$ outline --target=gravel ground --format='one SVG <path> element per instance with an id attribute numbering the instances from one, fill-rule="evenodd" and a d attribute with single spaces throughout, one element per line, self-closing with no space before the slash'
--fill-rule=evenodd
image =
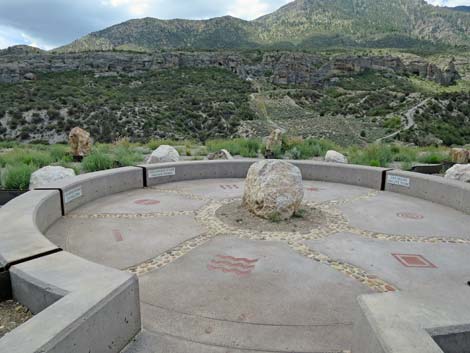
<path id="1" fill-rule="evenodd" d="M 326 223 L 326 217 L 322 211 L 302 204 L 301 211 L 301 216 L 294 217 L 286 221 L 275 222 L 257 217 L 242 206 L 241 201 L 235 201 L 219 208 L 216 213 L 217 217 L 225 223 L 237 228 L 241 228 L 258 231 L 277 232 L 292 232 L 307 233 L 313 229 Z"/>
<path id="2" fill-rule="evenodd" d="M 8 300 L 0 303 L 0 338 L 20 325 L 32 317 L 31 313 L 28 309 L 16 302 L 12 300 Z"/>

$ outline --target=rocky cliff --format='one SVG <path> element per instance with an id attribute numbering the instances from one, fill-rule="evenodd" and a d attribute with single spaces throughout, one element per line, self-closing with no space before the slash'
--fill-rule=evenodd
<path id="1" fill-rule="evenodd" d="M 414 74 L 426 79 L 431 80 L 443 85 L 450 85 L 460 78 L 453 62 L 449 63 L 447 67 L 441 68 L 420 58 L 404 61 L 398 57 L 388 56 L 339 56 L 329 57 L 313 54 L 286 52 L 274 52 L 256 56 L 245 55 L 234 52 L 171 52 L 149 53 L 113 52 L 96 52 L 63 54 L 41 53 L 19 51 L 5 51 L 0 54 L 0 82 L 7 83 L 35 79 L 37 73 L 47 73 L 72 71 L 93 72 L 97 75 L 109 75 L 122 74 L 137 75 L 144 72 L 173 68 L 196 68 L 219 67 L 225 68 L 237 74 L 243 79 L 250 80 L 262 78 L 276 84 L 290 84 L 310 86 L 318 85 L 335 77 L 346 75 L 354 75 L 369 70 L 391 71 L 400 74 Z"/>

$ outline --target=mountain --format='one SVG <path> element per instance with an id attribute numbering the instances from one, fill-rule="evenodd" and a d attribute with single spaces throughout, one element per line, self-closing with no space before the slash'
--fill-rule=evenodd
<path id="1" fill-rule="evenodd" d="M 324 42 L 335 40 L 343 45 L 348 43 L 368 47 L 397 47 L 402 43 L 405 47 L 412 46 L 419 41 L 424 42 L 464 45 L 470 45 L 470 16 L 430 5 L 422 0 L 298 0 L 286 5 L 280 9 L 255 21 L 262 26 L 265 32 L 262 36 L 263 41 L 274 42 L 281 42 L 285 41 L 294 42 L 303 46 L 315 47 Z"/>
<path id="2" fill-rule="evenodd" d="M 162 20 L 151 18 L 131 20 L 88 35 L 56 50 L 60 52 L 69 52 L 118 49 L 127 50 L 189 49 L 287 48 L 370 47 L 412 48 L 429 45 L 456 45 L 470 47 L 470 14 L 463 11 L 429 5 L 423 0 L 296 0 L 284 6 L 275 12 L 252 21 L 246 21 L 229 16 L 203 20 Z"/>
<path id="3" fill-rule="evenodd" d="M 147 18 L 128 21 L 88 35 L 66 46 L 59 49 L 59 51 L 79 51 L 121 49 L 136 49 L 179 48 L 207 48 L 216 49 L 221 48 L 254 47 L 258 44 L 250 40 L 256 26 L 249 22 L 229 16 L 205 20 L 186 20 L 182 19 L 166 20 L 161 20 L 153 18 Z"/>
<path id="4" fill-rule="evenodd" d="M 454 11 L 470 12 L 470 6 L 457 6 L 455 7 L 451 7 L 448 9 L 456 10 Z"/>
<path id="5" fill-rule="evenodd" d="M 44 50 L 34 47 L 26 45 L 14 45 L 16 46 L 12 46 L 5 49 L 0 50 L 0 55 L 15 55 L 34 54 L 42 54 L 46 53 Z"/>

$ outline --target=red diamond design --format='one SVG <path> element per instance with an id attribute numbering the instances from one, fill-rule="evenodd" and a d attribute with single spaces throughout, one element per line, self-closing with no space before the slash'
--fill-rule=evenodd
<path id="1" fill-rule="evenodd" d="M 435 265 L 421 255 L 413 254 L 392 254 L 402 265 L 406 267 L 423 268 L 438 268 Z"/>

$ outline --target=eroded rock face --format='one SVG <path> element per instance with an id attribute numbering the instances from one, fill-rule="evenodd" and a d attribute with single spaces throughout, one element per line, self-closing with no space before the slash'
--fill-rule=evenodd
<path id="1" fill-rule="evenodd" d="M 31 190 L 39 187 L 43 187 L 50 183 L 61 180 L 70 178 L 76 175 L 73 169 L 64 168 L 59 166 L 46 166 L 36 171 L 31 175 L 29 189 Z"/>
<path id="2" fill-rule="evenodd" d="M 167 145 L 161 145 L 154 151 L 152 153 L 149 157 L 146 162 L 147 164 L 164 163 L 175 162 L 179 161 L 180 156 L 178 152 L 174 147 Z"/>
<path id="3" fill-rule="evenodd" d="M 71 148 L 71 152 L 73 156 L 78 157 L 83 157 L 87 155 L 91 152 L 92 144 L 90 134 L 86 131 L 78 127 L 74 127 L 69 134 L 69 144 Z"/>
<path id="4" fill-rule="evenodd" d="M 326 162 L 335 163 L 339 163 L 346 164 L 348 163 L 348 159 L 342 154 L 333 150 L 331 150 L 327 152 L 325 156 L 325 160 Z"/>
<path id="5" fill-rule="evenodd" d="M 193 68 L 212 67 L 222 67 L 238 75 L 244 79 L 254 79 L 263 77 L 276 84 L 315 85 L 334 77 L 354 75 L 368 70 L 372 70 L 399 73 L 407 72 L 446 85 L 452 84 L 460 78 L 452 60 L 444 70 L 422 58 L 407 59 L 405 63 L 401 58 L 392 56 L 336 56 L 329 58 L 320 55 L 303 53 L 277 52 L 265 53 L 261 61 L 251 61 L 237 52 L 183 52 L 179 51 L 148 54 L 150 53 L 106 52 L 66 53 L 33 53 L 17 51 L 0 54 L 0 82 L 16 82 L 22 80 L 27 72 L 62 72 L 74 70 L 93 72 L 99 76 L 116 75 L 120 73 L 126 73 L 137 74 L 153 70 L 189 67 Z"/>
<path id="6" fill-rule="evenodd" d="M 463 148 L 453 148 L 451 151 L 451 161 L 454 163 L 461 164 L 465 164 L 469 162 L 470 156 L 470 151 L 467 150 Z"/>
<path id="7" fill-rule="evenodd" d="M 252 165 L 249 170 L 245 182 L 245 189 L 243 199 L 243 204 L 249 211 L 262 218 L 274 220 L 286 220 L 292 217 L 300 208 L 304 195 L 304 191 L 300 169 L 293 165 L 287 162 L 278 160 L 263 160 Z"/>
<path id="8" fill-rule="evenodd" d="M 207 160 L 232 160 L 233 158 L 229 151 L 228 151 L 225 149 L 220 150 L 220 151 L 209 154 L 207 158 L 209 159 Z"/>
<path id="9" fill-rule="evenodd" d="M 455 180 L 463 182 L 470 183 L 470 164 L 456 164 L 446 172 L 445 177 L 447 179 Z"/>

